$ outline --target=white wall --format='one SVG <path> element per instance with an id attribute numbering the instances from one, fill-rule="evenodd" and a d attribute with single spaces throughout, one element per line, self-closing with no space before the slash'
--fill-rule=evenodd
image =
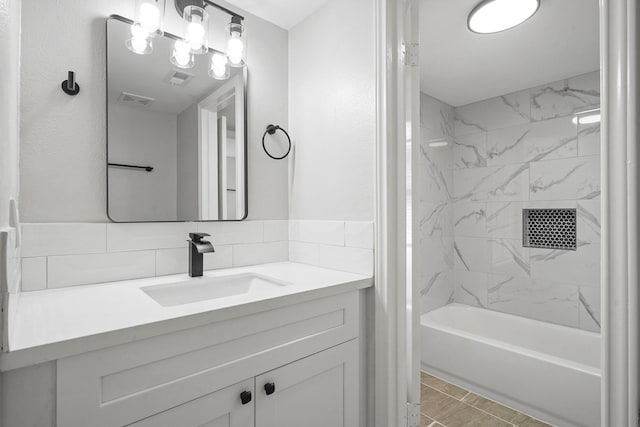
<path id="1" fill-rule="evenodd" d="M 375 110 L 374 3 L 366 0 L 332 0 L 318 11 L 292 29 L 289 36 L 289 129 L 295 144 L 290 195 L 290 219 L 347 220 L 372 220 L 374 211 L 375 155 Z"/>
<path id="2" fill-rule="evenodd" d="M 20 0 L 0 0 L 0 49 L 3 59 L 0 63 L 0 70 L 3 77 L 0 81 L 0 231 L 7 231 L 10 225 L 9 204 L 10 199 L 18 199 L 18 176 L 19 128 L 19 101 L 20 39 Z M 2 414 L 6 413 L 5 397 L 9 395 L 8 383 L 3 373 L 0 373 L 0 426 L 9 426 Z M 3 256 L 7 256 L 6 252 L 0 247 L 0 266 L 4 265 Z M 0 316 L 0 342 L 2 339 L 4 327 Z M 0 305 L 4 297 L 0 290 Z M 0 276 L 5 274 L 2 267 L 0 267 Z M 0 242 L 6 240 L 0 237 Z"/>
<path id="3" fill-rule="evenodd" d="M 116 221 L 145 221 L 151 219 L 158 221 L 171 221 L 177 219 L 177 118 L 175 114 L 148 111 L 111 102 L 109 106 L 110 123 L 109 128 L 109 158 L 110 162 L 138 165 L 149 165 L 155 167 L 151 173 L 139 169 L 109 168 L 110 218 Z"/>
<path id="4" fill-rule="evenodd" d="M 0 79 L 0 154 L 0 205 L 0 229 L 9 226 L 9 199 L 18 197 L 18 171 L 19 105 L 19 77 L 20 63 L 19 54 L 20 42 L 19 38 L 20 18 L 19 12 L 20 2 L 16 0 L 0 0 L 0 51 L 2 55 L 2 61 L 0 61 L 0 69 L 2 73 L 2 79 Z"/>
<path id="5" fill-rule="evenodd" d="M 93 1 L 75 0 L 23 0 L 23 36 L 21 86 L 22 137 L 20 169 L 23 219 L 28 222 L 106 222 L 105 146 L 105 17 L 114 13 L 131 17 L 134 2 L 129 0 Z M 287 162 L 274 162 L 261 151 L 260 139 L 267 124 L 274 122 L 287 127 L 287 31 L 245 13 L 249 37 L 247 58 L 249 66 L 249 191 L 249 217 L 253 219 L 287 219 Z M 64 94 L 59 87 L 68 70 L 75 70 L 82 92 L 74 98 Z M 175 9 L 168 3 L 166 30 L 177 33 L 182 30 Z"/>
<path id="6" fill-rule="evenodd" d="M 177 214 L 179 220 L 193 220 L 199 217 L 199 207 L 198 203 L 199 193 L 199 164 L 198 155 L 199 151 L 198 142 L 198 110 L 197 103 L 195 103 L 178 115 L 177 124 Z"/>

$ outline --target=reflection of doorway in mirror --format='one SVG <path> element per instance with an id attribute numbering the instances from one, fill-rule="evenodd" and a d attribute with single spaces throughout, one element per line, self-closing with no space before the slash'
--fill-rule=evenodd
<path id="1" fill-rule="evenodd" d="M 236 76 L 198 104 L 199 132 L 199 217 L 203 220 L 237 220 L 239 215 L 245 211 L 244 176 L 244 163 L 237 166 L 236 161 L 244 158 L 244 145 L 236 142 L 244 140 L 244 105 L 243 86 L 241 76 Z"/>

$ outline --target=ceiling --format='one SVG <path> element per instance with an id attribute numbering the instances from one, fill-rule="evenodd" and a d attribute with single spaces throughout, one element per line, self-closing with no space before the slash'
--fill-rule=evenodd
<path id="1" fill-rule="evenodd" d="M 329 0 L 227 0 L 228 3 L 251 13 L 283 28 L 289 30 L 323 6 Z"/>
<path id="2" fill-rule="evenodd" d="M 518 27 L 497 34 L 476 34 L 467 29 L 467 14 L 478 4 L 480 0 L 422 0 L 420 6 L 420 35 L 421 91 L 453 106 L 459 106 L 597 70 L 599 66 L 598 0 L 541 0 L 541 7 L 534 16 Z"/>

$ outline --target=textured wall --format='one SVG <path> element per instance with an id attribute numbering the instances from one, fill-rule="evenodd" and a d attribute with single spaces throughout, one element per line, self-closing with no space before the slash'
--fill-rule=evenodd
<path id="1" fill-rule="evenodd" d="M 451 167 L 453 178 L 450 197 L 453 222 L 453 281 L 455 301 L 564 325 L 598 331 L 600 319 L 600 191 L 599 124 L 577 125 L 572 122 L 574 113 L 599 106 L 599 73 L 596 72 L 455 108 L 455 141 L 450 162 L 448 157 L 428 164 L 429 173 L 448 176 Z M 577 208 L 578 216 L 577 230 L 578 251 L 522 248 L 522 208 Z M 425 217 L 436 222 L 429 225 L 432 230 L 448 230 L 450 215 L 434 216 L 434 210 L 425 210 Z"/>
<path id="2" fill-rule="evenodd" d="M 375 135 L 375 80 L 373 3 L 366 0 L 333 0 L 291 30 L 289 41 L 289 72 L 290 130 L 295 144 L 290 195 L 290 215 L 292 219 L 352 220 L 372 220 L 374 211 Z"/>
<path id="3" fill-rule="evenodd" d="M 16 0 L 0 0 L 0 52 L 2 52 L 2 61 L 0 61 L 0 69 L 2 73 L 2 79 L 0 79 L 0 211 L 0 229 L 7 227 L 9 223 L 9 199 L 18 197 L 18 176 L 19 100 L 19 79 L 20 62 L 19 53 L 20 43 L 19 39 L 20 29 L 20 2 Z"/>
<path id="4" fill-rule="evenodd" d="M 23 152 L 20 164 L 23 220 L 29 222 L 81 221 L 106 222 L 105 149 L 105 18 L 112 13 L 131 16 L 134 2 L 127 0 L 93 1 L 71 0 L 23 0 L 22 83 L 21 89 L 22 105 L 21 148 Z M 287 126 L 287 31 L 247 14 L 246 25 L 248 29 L 249 96 L 248 109 L 249 131 L 249 218 L 268 218 L 287 219 L 287 162 L 275 162 L 265 156 L 260 145 L 260 139 L 267 124 L 273 122 Z M 66 95 L 58 88 L 68 70 L 75 70 L 82 92 L 74 98 Z M 168 4 L 166 30 L 176 33 L 182 32 L 177 13 Z"/>

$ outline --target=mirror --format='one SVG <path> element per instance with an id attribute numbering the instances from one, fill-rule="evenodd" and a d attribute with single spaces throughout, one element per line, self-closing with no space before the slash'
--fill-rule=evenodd
<path id="1" fill-rule="evenodd" d="M 107 206 L 109 218 L 115 222 L 191 221 L 242 220 L 247 214 L 246 99 L 246 68 L 231 68 L 231 74 L 227 80 L 216 80 L 208 75 L 210 55 L 196 55 L 194 68 L 184 69 L 174 66 L 169 59 L 176 36 L 167 33 L 153 39 L 153 52 L 146 55 L 139 55 L 126 48 L 125 43 L 131 36 L 130 20 L 113 15 L 107 21 Z"/>

